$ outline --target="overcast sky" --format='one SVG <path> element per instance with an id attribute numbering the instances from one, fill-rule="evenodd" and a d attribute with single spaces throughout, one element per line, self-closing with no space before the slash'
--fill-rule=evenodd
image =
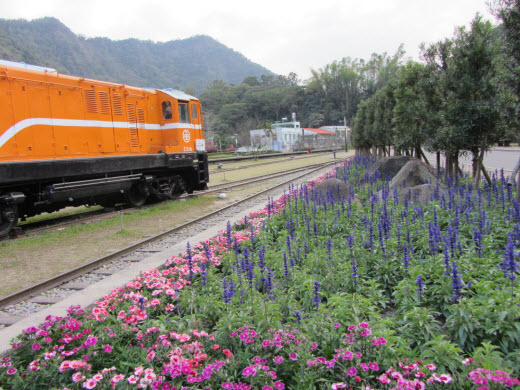
<path id="1" fill-rule="evenodd" d="M 402 42 L 408 56 L 418 60 L 420 42 L 432 43 L 452 36 L 455 26 L 468 25 L 478 11 L 488 20 L 496 21 L 489 11 L 486 0 L 302 0 L 266 0 L 254 2 L 242 0 L 138 0 L 26 0 L 20 1 L 0 0 L 0 17 L 7 19 L 23 18 L 30 20 L 46 16 L 56 17 L 75 33 L 90 37 L 107 37 L 114 40 L 130 38 L 164 41 L 181 39 L 200 34 L 208 35 L 275 73 L 286 75 L 293 71 L 302 79 L 309 78 L 311 68 L 318 69 L 333 61 L 344 57 L 368 58 L 372 52 L 393 54 Z"/>

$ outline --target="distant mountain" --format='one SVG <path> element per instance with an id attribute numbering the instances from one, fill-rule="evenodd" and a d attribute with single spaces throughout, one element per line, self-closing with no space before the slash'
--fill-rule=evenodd
<path id="1" fill-rule="evenodd" d="M 85 38 L 77 35 L 55 18 L 46 17 L 32 21 L 0 19 L 0 59 L 23 62 L 30 64 L 55 68 L 61 73 L 142 87 L 164 88 L 173 87 L 200 93 L 214 80 L 222 80 L 231 84 L 240 84 L 247 76 L 275 75 L 271 71 L 249 60 L 241 54 L 227 47 L 208 36 L 200 35 L 185 39 L 158 43 L 133 39 L 114 41 L 107 38 Z"/>

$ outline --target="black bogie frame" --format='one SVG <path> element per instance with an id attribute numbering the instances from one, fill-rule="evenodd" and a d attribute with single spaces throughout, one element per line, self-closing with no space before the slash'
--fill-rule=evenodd
<path id="1" fill-rule="evenodd" d="M 185 192 L 191 193 L 195 190 L 205 190 L 209 181 L 207 153 L 198 153 L 172 154 L 162 153 L 156 154 L 38 161 L 6 162 L 0 163 L 0 238 L 7 236 L 15 227 L 19 218 L 23 219 L 45 212 L 52 212 L 68 206 L 91 205 L 101 205 L 107 207 L 124 202 L 134 206 L 141 206 L 148 201 L 155 201 L 165 199 L 173 199 Z"/>

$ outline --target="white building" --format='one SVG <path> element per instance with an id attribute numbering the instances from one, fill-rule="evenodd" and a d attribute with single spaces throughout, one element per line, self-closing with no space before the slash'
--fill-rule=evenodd
<path id="1" fill-rule="evenodd" d="M 271 150 L 287 152 L 293 150 L 297 147 L 303 148 L 307 147 L 338 146 L 339 144 L 336 140 L 336 132 L 322 129 L 300 128 L 300 122 L 278 122 L 273 124 L 271 130 L 263 129 L 250 130 L 251 146 L 256 149 L 265 150 Z"/>

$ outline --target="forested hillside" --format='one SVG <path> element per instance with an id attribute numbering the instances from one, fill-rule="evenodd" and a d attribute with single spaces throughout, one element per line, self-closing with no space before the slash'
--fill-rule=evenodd
<path id="1" fill-rule="evenodd" d="M 48 17 L 32 21 L 0 19 L 0 59 L 15 61 L 56 68 L 60 73 L 68 74 L 144 87 L 166 88 L 171 87 L 180 88 L 193 93 L 200 93 L 214 80 L 219 79 L 231 84 L 238 84 L 247 76 L 274 75 L 269 70 L 248 60 L 244 56 L 207 36 L 197 36 L 182 40 L 163 42 L 144 41 L 133 39 L 114 41 L 107 38 L 85 38 L 77 35 L 57 19 Z"/>

